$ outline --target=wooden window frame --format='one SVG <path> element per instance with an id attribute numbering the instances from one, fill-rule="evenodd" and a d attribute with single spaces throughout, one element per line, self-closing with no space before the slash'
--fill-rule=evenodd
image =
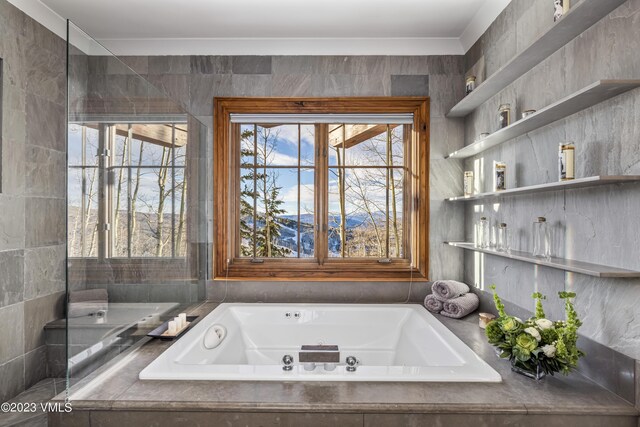
<path id="1" fill-rule="evenodd" d="M 429 260 L 429 97 L 365 97 L 343 98 L 229 98 L 214 98 L 214 112 L 213 237 L 213 280 L 351 280 L 382 281 L 427 280 Z M 316 258 L 306 259 L 269 259 L 257 264 L 246 258 L 234 257 L 237 235 L 236 224 L 239 194 L 233 179 L 239 167 L 239 148 L 234 146 L 234 133 L 239 133 L 239 127 L 231 123 L 230 114 L 301 114 L 305 113 L 363 114 L 412 113 L 414 118 L 410 142 L 409 178 L 410 196 L 414 207 L 411 211 L 409 245 L 410 260 L 403 259 L 395 260 L 389 264 L 381 264 L 375 259 L 326 259 L 320 264 Z M 328 192 L 319 190 L 316 195 L 316 205 L 321 207 L 316 214 L 316 225 L 325 224 Z M 323 184 L 327 179 L 328 170 L 322 167 L 323 162 L 317 161 L 315 179 Z M 325 245 L 323 228 L 318 226 L 315 245 Z M 316 140 L 327 137 L 321 133 L 327 127 L 317 127 Z"/>

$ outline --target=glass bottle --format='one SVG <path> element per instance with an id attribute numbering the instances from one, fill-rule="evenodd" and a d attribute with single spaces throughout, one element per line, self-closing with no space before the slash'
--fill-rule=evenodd
<path id="1" fill-rule="evenodd" d="M 480 219 L 478 223 L 478 247 L 486 249 L 490 247 L 491 240 L 489 222 L 487 218 L 483 216 Z"/>
<path id="2" fill-rule="evenodd" d="M 465 88 L 466 95 L 470 94 L 475 88 L 476 84 L 476 76 L 468 76 L 466 79 L 466 90 Z"/>
<path id="3" fill-rule="evenodd" d="M 500 105 L 498 113 L 498 130 L 506 127 L 511 124 L 511 109 L 510 104 L 506 103 Z"/>
<path id="4" fill-rule="evenodd" d="M 509 231 L 506 223 L 500 223 L 498 227 L 497 233 L 497 237 L 496 250 L 500 252 L 510 252 L 509 235 Z"/>
<path id="5" fill-rule="evenodd" d="M 551 255 L 550 240 L 550 231 L 545 217 L 538 217 L 536 221 L 533 224 L 532 234 L 533 242 L 533 256 L 549 259 Z"/>

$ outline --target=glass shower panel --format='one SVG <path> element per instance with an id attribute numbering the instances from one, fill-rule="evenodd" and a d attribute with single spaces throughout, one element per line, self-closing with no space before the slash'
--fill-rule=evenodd
<path id="1" fill-rule="evenodd" d="M 48 329 L 66 330 L 66 340 L 52 332 L 52 344 L 57 350 L 57 360 L 53 360 L 57 376 L 67 375 L 69 386 L 142 342 L 149 331 L 203 298 L 208 256 L 206 221 L 208 208 L 206 164 L 208 158 L 207 127 L 72 23 L 68 23 L 68 47 L 67 220 L 68 252 L 67 275 L 68 316 Z"/>

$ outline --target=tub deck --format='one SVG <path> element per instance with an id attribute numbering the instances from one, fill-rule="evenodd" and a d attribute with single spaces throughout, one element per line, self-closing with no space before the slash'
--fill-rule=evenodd
<path id="1" fill-rule="evenodd" d="M 74 410 L 69 413 L 50 413 L 49 426 L 90 426 L 157 425 L 162 426 L 185 425 L 331 425 L 348 426 L 463 425 L 574 426 L 639 427 L 639 412 L 633 405 L 581 375 L 575 373 L 568 377 L 560 375 L 537 382 L 511 372 L 509 364 L 496 358 L 494 350 L 486 341 L 473 316 L 466 320 L 455 320 L 438 316 L 439 320 L 503 376 L 503 383 L 337 383 L 275 382 L 138 380 L 138 374 L 172 343 L 157 340 L 145 342 L 130 353 L 121 356 L 75 385 L 69 395 Z M 190 309 L 188 314 L 205 315 L 215 308 L 215 303 L 204 303 Z M 54 401 L 64 400 L 65 395 L 61 393 Z"/>

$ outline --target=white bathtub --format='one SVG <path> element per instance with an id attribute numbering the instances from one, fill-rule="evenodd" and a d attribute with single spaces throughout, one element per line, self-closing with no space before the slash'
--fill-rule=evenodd
<path id="1" fill-rule="evenodd" d="M 221 304 L 144 369 L 138 377 L 144 380 L 338 381 L 485 382 L 501 382 L 501 376 L 420 305 L 269 304 Z M 328 370 L 320 363 L 311 372 L 298 362 L 298 353 L 303 345 L 338 345 L 340 354 L 340 362 L 334 370 Z M 217 348 L 207 349 L 204 344 L 205 335 L 214 325 L 222 325 L 226 330 L 226 335 Z M 354 356 L 358 361 L 355 372 L 348 372 L 345 361 L 348 356 Z M 294 356 L 293 370 L 284 371 L 282 359 L 286 355 Z"/>

